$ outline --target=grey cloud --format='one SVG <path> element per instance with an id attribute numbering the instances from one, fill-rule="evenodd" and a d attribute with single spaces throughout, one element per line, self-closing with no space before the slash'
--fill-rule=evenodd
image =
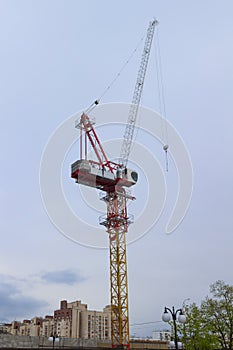
<path id="1" fill-rule="evenodd" d="M 44 300 L 40 300 L 30 297 L 23 295 L 21 290 L 17 287 L 18 280 L 13 278 L 9 276 L 9 280 L 6 275 L 1 275 L 0 278 L 0 321 L 4 322 L 8 322 L 16 319 L 20 320 L 28 317 L 32 317 L 39 313 L 42 308 L 49 305 Z"/>
<path id="2" fill-rule="evenodd" d="M 85 278 L 79 273 L 72 270 L 66 269 L 67 270 L 63 270 L 53 271 L 47 272 L 42 274 L 41 277 L 43 280 L 49 283 L 62 284 L 75 285 L 73 284 L 79 283 L 85 280 L 87 278 Z"/>

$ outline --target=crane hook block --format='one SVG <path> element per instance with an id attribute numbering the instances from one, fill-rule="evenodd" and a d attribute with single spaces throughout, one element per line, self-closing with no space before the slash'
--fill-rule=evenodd
<path id="1" fill-rule="evenodd" d="M 163 146 L 163 149 L 166 153 L 169 147 L 167 144 Z"/>

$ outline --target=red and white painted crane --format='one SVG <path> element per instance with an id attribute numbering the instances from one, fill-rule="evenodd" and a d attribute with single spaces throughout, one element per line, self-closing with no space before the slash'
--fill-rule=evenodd
<path id="1" fill-rule="evenodd" d="M 110 274 L 111 296 L 111 335 L 113 348 L 130 348 L 129 324 L 128 305 L 128 286 L 127 269 L 126 246 L 126 235 L 129 225 L 132 221 L 130 216 L 127 212 L 126 200 L 135 198 L 127 194 L 126 189 L 136 184 L 138 179 L 138 175 L 136 171 L 127 168 L 127 165 L 132 143 L 136 120 L 141 98 L 154 32 L 157 21 L 153 20 L 149 24 L 138 74 L 132 102 L 130 109 L 118 164 L 109 160 L 95 131 L 91 120 L 87 114 L 83 113 L 77 126 L 80 130 L 80 159 L 71 165 L 71 177 L 75 179 L 77 183 L 96 188 L 105 192 L 105 196 L 102 199 L 106 202 L 107 208 L 107 215 L 101 218 L 100 224 L 105 226 L 109 236 L 110 254 Z M 97 160 L 92 160 L 88 159 L 88 141 L 96 155 Z"/>

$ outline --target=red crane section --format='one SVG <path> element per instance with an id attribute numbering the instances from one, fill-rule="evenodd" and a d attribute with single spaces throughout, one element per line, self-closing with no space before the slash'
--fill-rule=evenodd
<path id="1" fill-rule="evenodd" d="M 80 129 L 80 159 L 71 165 L 71 177 L 75 179 L 78 183 L 102 190 L 108 193 L 115 191 L 116 186 L 119 188 L 123 186 L 128 187 L 134 185 L 137 181 L 138 176 L 136 172 L 129 169 L 122 169 L 120 164 L 110 161 L 109 160 L 98 137 L 91 120 L 87 114 L 83 113 L 80 119 L 78 126 Z M 88 140 L 95 153 L 97 160 L 88 160 Z M 83 152 L 83 136 L 84 138 L 84 155 Z"/>
<path id="2" fill-rule="evenodd" d="M 85 132 L 85 134 L 88 138 L 93 149 L 94 150 L 98 160 L 97 164 L 99 165 L 101 169 L 105 169 L 107 167 L 110 172 L 113 173 L 115 168 L 116 163 L 115 165 L 114 163 L 109 161 L 97 135 L 94 129 L 90 119 L 85 113 L 83 113 L 80 120 L 80 125 L 84 128 Z"/>
<path id="3" fill-rule="evenodd" d="M 136 119 L 142 92 L 153 37 L 154 31 L 158 21 L 154 20 L 149 24 L 143 53 L 129 116 L 126 128 L 120 157 L 119 164 L 109 161 L 107 156 L 94 129 L 93 124 L 88 116 L 83 112 L 78 125 L 80 129 L 80 159 L 71 165 L 71 177 L 75 179 L 77 183 L 96 188 L 106 192 L 105 196 L 102 199 L 106 202 L 107 208 L 107 215 L 100 217 L 100 224 L 105 226 L 109 236 L 110 256 L 111 309 L 111 329 L 112 347 L 120 349 L 130 349 L 129 319 L 128 312 L 128 290 L 127 269 L 126 246 L 126 236 L 129 224 L 133 221 L 131 216 L 127 212 L 127 200 L 135 198 L 127 194 L 125 187 L 129 187 L 137 183 L 138 175 L 136 171 L 127 168 L 127 164 L 132 142 Z M 96 156 L 96 160 L 88 160 L 88 139 Z M 83 132 L 84 134 L 84 156 L 83 153 Z"/>

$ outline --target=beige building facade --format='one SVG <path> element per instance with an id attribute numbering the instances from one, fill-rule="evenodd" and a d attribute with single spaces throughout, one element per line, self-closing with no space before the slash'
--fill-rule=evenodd
<path id="1" fill-rule="evenodd" d="M 88 311 L 88 310 L 82 314 L 81 333 L 81 338 L 86 339 L 97 339 L 110 340 L 111 338 L 111 312 L 110 307 L 105 307 L 103 311 L 104 312 L 96 311 Z"/>
<path id="2" fill-rule="evenodd" d="M 65 299 L 60 304 L 60 309 L 54 312 L 54 320 L 56 332 L 59 337 L 65 337 L 87 339 L 94 339 L 111 340 L 111 311 L 110 306 L 105 307 L 102 311 L 87 310 L 87 304 L 82 304 L 81 301 L 77 301 L 68 303 Z"/>
<path id="3" fill-rule="evenodd" d="M 54 334 L 55 329 L 54 324 L 54 317 L 52 316 L 45 316 L 45 319 L 42 320 L 42 324 L 40 328 L 40 336 L 42 336 L 48 338 L 53 334 Z"/>
<path id="4" fill-rule="evenodd" d="M 67 302 L 67 300 L 62 300 L 60 303 L 60 309 L 54 311 L 54 316 L 45 316 L 45 318 L 39 317 L 35 317 L 30 320 L 24 320 L 23 322 L 15 321 L 9 324 L 5 324 L 3 328 L 5 333 L 24 336 L 33 336 L 37 337 L 39 336 L 48 338 L 54 335 L 60 338 L 92 339 L 101 340 L 111 340 L 111 310 L 110 306 L 106 306 L 102 311 L 88 310 L 87 304 L 83 304 L 80 300 L 72 302 Z"/>

